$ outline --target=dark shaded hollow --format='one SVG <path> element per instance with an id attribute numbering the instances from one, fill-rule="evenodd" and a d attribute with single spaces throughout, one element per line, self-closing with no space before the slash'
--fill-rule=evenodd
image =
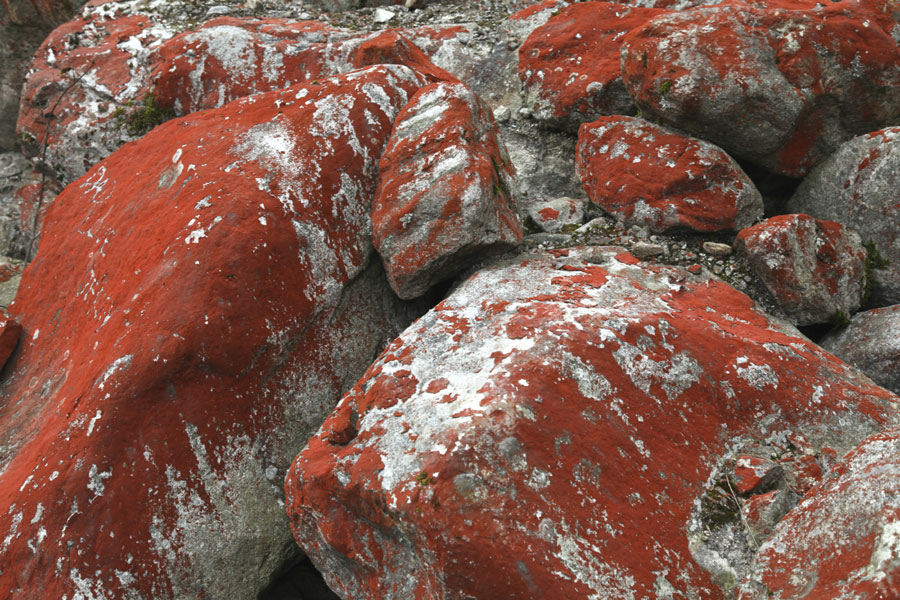
<path id="1" fill-rule="evenodd" d="M 326 584 L 322 576 L 313 565 L 308 557 L 301 556 L 290 566 L 267 588 L 258 596 L 258 600 L 341 600 Z"/>

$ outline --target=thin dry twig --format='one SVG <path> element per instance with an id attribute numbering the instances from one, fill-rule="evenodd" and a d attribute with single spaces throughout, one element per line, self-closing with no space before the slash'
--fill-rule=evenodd
<path id="1" fill-rule="evenodd" d="M 31 262 L 34 244 L 37 237 L 37 229 L 44 198 L 47 177 L 46 173 L 47 167 L 45 162 L 48 145 L 48 138 L 56 110 L 68 92 L 72 89 L 93 69 L 95 62 L 93 59 L 83 72 L 72 80 L 69 84 L 60 94 L 47 116 L 47 126 L 44 133 L 40 157 L 39 162 L 42 166 L 41 171 L 41 180 L 37 202 L 35 207 L 33 207 L 32 229 L 29 236 L 29 242 L 25 257 L 25 263 Z"/>

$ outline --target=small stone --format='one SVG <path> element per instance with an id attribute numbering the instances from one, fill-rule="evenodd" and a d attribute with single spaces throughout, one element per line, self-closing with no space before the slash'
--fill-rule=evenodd
<path id="1" fill-rule="evenodd" d="M 784 469 L 776 463 L 765 458 L 747 455 L 742 455 L 737 458 L 733 472 L 737 494 L 743 495 L 762 492 L 772 487 L 784 475 Z"/>
<path id="2" fill-rule="evenodd" d="M 504 105 L 499 105 L 494 112 L 494 117 L 497 122 L 504 123 L 509 121 L 511 114 L 509 107 Z"/>
<path id="3" fill-rule="evenodd" d="M 631 254 L 641 260 L 655 256 L 662 255 L 665 251 L 665 247 L 660 244 L 645 242 L 636 242 L 631 249 Z"/>
<path id="4" fill-rule="evenodd" d="M 743 510 L 747 524 L 758 542 L 762 541 L 770 536 L 778 522 L 796 505 L 800 497 L 789 490 L 774 490 L 767 493 L 753 496 L 744 502 Z"/>
<path id="5" fill-rule="evenodd" d="M 386 23 L 395 17 L 397 13 L 381 8 L 379 8 L 374 11 L 373 19 L 375 23 Z"/>
<path id="6" fill-rule="evenodd" d="M 554 199 L 535 203 L 528 207 L 528 215 L 537 227 L 546 232 L 555 233 L 575 231 L 584 221 L 584 217 L 586 200 L 566 197 Z"/>
<path id="7" fill-rule="evenodd" d="M 692 264 L 686 269 L 693 274 L 697 274 L 701 273 L 703 269 L 702 265 L 696 264 Z"/>
<path id="8" fill-rule="evenodd" d="M 219 16 L 227 15 L 231 13 L 231 8 L 227 6 L 221 5 L 216 5 L 208 8 L 206 12 L 206 17 L 211 18 Z"/>
<path id="9" fill-rule="evenodd" d="M 518 109 L 518 113 L 519 117 L 524 118 L 531 118 L 532 114 L 532 110 L 526 107 L 525 107 Z"/>
<path id="10" fill-rule="evenodd" d="M 823 469 L 813 455 L 803 455 L 797 458 L 784 460 L 780 463 L 788 473 L 791 483 L 790 487 L 797 493 L 804 496 L 809 490 L 821 480 L 823 473 Z"/>
<path id="11" fill-rule="evenodd" d="M 731 246 L 728 244 L 713 242 L 704 242 L 702 245 L 704 252 L 713 256 L 727 256 L 731 254 L 733 250 Z"/>

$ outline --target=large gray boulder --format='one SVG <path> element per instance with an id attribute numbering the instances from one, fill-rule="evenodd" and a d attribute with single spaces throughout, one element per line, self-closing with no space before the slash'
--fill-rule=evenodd
<path id="1" fill-rule="evenodd" d="M 809 214 L 819 219 L 837 221 L 857 231 L 864 242 L 871 242 L 887 262 L 886 268 L 874 270 L 873 294 L 872 301 L 880 305 L 900 304 L 900 224 L 897 207 L 900 202 L 900 127 L 893 127 L 851 139 L 808 175 L 787 205 L 787 211 Z"/>
<path id="2" fill-rule="evenodd" d="M 854 316 L 847 327 L 824 338 L 821 343 L 823 347 L 845 361 L 859 368 L 880 385 L 896 393 L 900 391 L 900 304 L 863 312 Z"/>

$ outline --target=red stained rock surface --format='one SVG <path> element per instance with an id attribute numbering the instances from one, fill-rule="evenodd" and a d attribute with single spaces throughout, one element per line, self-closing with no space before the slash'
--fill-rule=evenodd
<path id="1" fill-rule="evenodd" d="M 575 130 L 581 123 L 592 121 L 602 115 L 634 113 L 635 108 L 622 80 L 620 69 L 620 47 L 625 34 L 666 11 L 604 2 L 583 2 L 563 8 L 545 24 L 534 30 L 519 49 L 519 76 L 525 87 L 526 100 L 537 118 L 550 121 Z"/>
<path id="2" fill-rule="evenodd" d="M 417 599 L 645 597 L 722 597 L 709 576 L 692 560 L 684 527 L 713 465 L 734 437 L 766 436 L 784 430 L 802 431 L 816 448 L 840 426 L 841 440 L 850 447 L 893 419 L 895 397 L 784 326 L 756 311 L 751 301 L 726 284 L 671 267 L 646 266 L 618 248 L 580 248 L 520 257 L 480 270 L 393 342 L 341 403 L 295 461 L 286 480 L 288 512 L 296 538 L 339 595 L 362 600 L 388 597 Z"/>
<path id="3" fill-rule="evenodd" d="M 818 220 L 803 214 L 791 214 L 771 218 L 739 232 L 735 245 L 738 253 L 746 256 L 764 284 L 773 295 L 781 308 L 795 324 L 804 325 L 831 322 L 842 313 L 846 317 L 859 309 L 865 290 L 865 271 L 866 251 L 856 233 L 835 222 Z"/>
<path id="4" fill-rule="evenodd" d="M 164 125 L 109 157 L 62 193 L 48 213 L 39 254 L 26 271 L 10 315 L 24 327 L 24 339 L 0 389 L 0 549 L 0 596 L 13 598 L 254 598 L 295 551 L 279 500 L 282 477 L 291 459 L 385 343 L 411 320 L 389 288 L 371 247 L 369 211 L 376 184 L 378 159 L 388 139 L 395 116 L 425 80 L 404 66 L 374 67 L 308 85 L 262 94 Z"/>
<path id="5" fill-rule="evenodd" d="M 734 467 L 735 491 L 740 494 L 758 493 L 771 485 L 780 478 L 784 470 L 772 461 L 765 458 L 750 456 L 739 456 Z"/>
<path id="6" fill-rule="evenodd" d="M 0 319 L 0 369 L 3 369 L 17 347 L 22 331 L 21 326 L 13 320 L 6 318 Z"/>
<path id="7" fill-rule="evenodd" d="M 588 197 L 607 212 L 624 219 L 626 223 L 649 227 L 658 233 L 675 227 L 685 227 L 699 231 L 737 230 L 752 224 L 764 214 L 762 197 L 749 178 L 725 152 L 712 144 L 682 135 L 668 129 L 638 118 L 614 116 L 583 125 L 580 130 L 576 161 L 576 168 Z"/>
<path id="8" fill-rule="evenodd" d="M 840 4 L 817 10 L 766 10 L 735 5 L 704 8 L 664 15 L 629 33 L 623 43 L 622 66 L 624 81 L 641 112 L 721 146 L 733 155 L 785 175 L 800 177 L 851 137 L 895 123 L 900 111 L 900 95 L 889 93 L 900 85 L 900 52 L 890 35 L 868 18 L 867 13 L 856 14 Z"/>
<path id="9" fill-rule="evenodd" d="M 207 22 L 195 30 L 190 30 L 175 37 L 159 49 L 159 63 L 151 77 L 151 87 L 160 104 L 175 109 L 178 114 L 185 114 L 222 105 L 234 99 L 260 92 L 275 90 L 335 74 L 334 62 L 347 67 L 349 48 L 340 43 L 354 37 L 348 32 L 335 29 L 316 21 L 287 22 L 281 19 L 249 19 L 222 17 Z"/>
<path id="10" fill-rule="evenodd" d="M 156 26 L 148 15 L 139 12 L 123 16 L 101 3 L 87 7 L 84 13 L 54 30 L 37 52 L 24 85 L 17 125 L 17 134 L 22 141 L 25 155 L 33 159 L 44 159 L 47 166 L 69 182 L 81 176 L 91 167 L 134 136 L 130 135 L 122 118 L 133 110 L 126 103 L 141 100 L 146 93 L 146 83 L 155 61 L 151 48 L 172 35 L 168 30 Z"/>
<path id="11" fill-rule="evenodd" d="M 556 233 L 568 228 L 580 226 L 585 221 L 585 209 L 588 201 L 582 198 L 561 197 L 549 200 L 534 202 L 529 205 L 527 210 L 528 216 L 536 227 L 542 231 L 552 233 Z"/>
<path id="12" fill-rule="evenodd" d="M 884 599 L 900 597 L 900 567 L 897 562 L 897 549 L 900 525 L 900 434 L 894 429 L 870 437 L 851 452 L 779 523 L 771 540 L 760 549 L 749 575 L 741 586 L 739 596 L 743 600 L 775 598 L 859 598 Z"/>
<path id="13" fill-rule="evenodd" d="M 372 211 L 373 243 L 381 256 L 392 287 L 401 298 L 413 298 L 421 295 L 431 286 L 456 274 L 487 253 L 507 249 L 523 237 L 516 206 L 514 171 L 488 107 L 463 83 L 435 83 L 422 88 L 398 116 L 389 144 L 381 160 L 378 189 Z"/>
<path id="14" fill-rule="evenodd" d="M 807 213 L 817 218 L 840 222 L 858 232 L 863 241 L 871 242 L 887 263 L 879 264 L 873 275 L 873 301 L 879 306 L 900 304 L 900 228 L 897 217 L 900 206 L 900 127 L 891 127 L 854 138 L 845 144 L 806 177 L 786 206 L 789 211 Z"/>

